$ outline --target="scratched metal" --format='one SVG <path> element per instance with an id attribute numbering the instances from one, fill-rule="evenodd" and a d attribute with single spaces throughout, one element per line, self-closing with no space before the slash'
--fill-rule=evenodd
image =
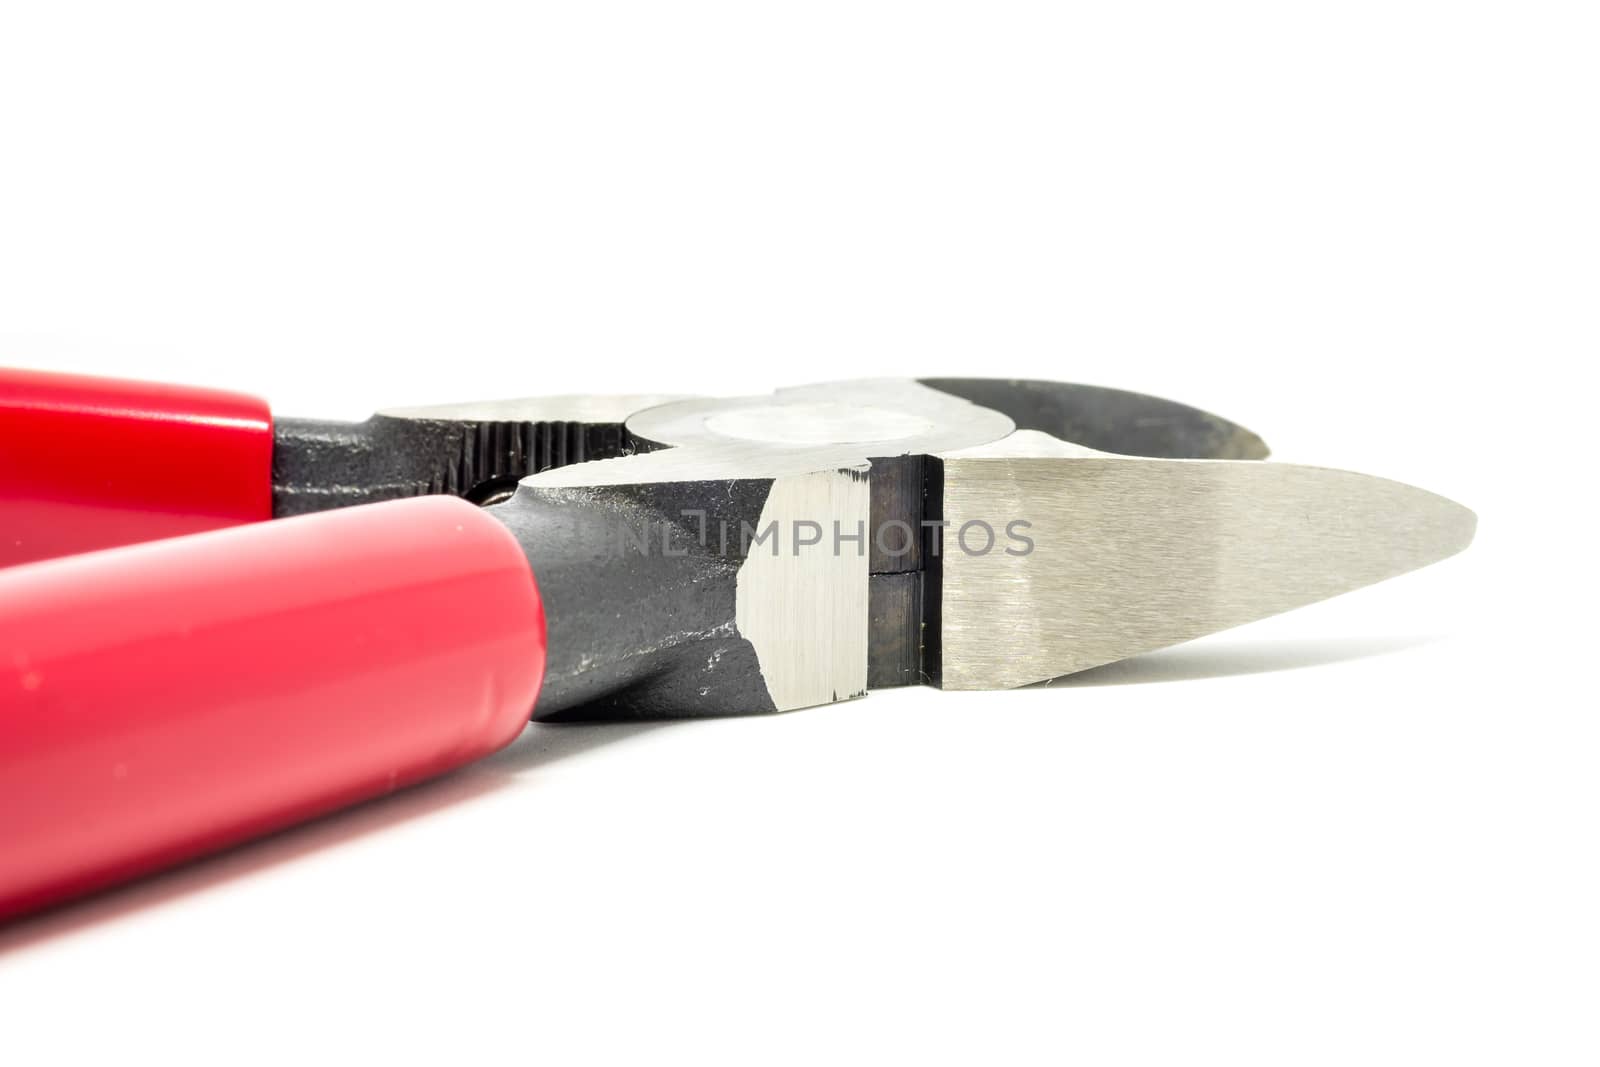
<path id="1" fill-rule="evenodd" d="M 942 686 L 951 689 L 1007 688 L 1050 679 L 1199 637 L 1328 598 L 1416 569 L 1463 550 L 1472 539 L 1477 519 L 1470 510 L 1443 497 L 1393 481 L 1339 470 L 1270 463 L 1112 457 L 1021 430 L 1005 443 L 944 456 L 944 518 L 947 523 L 941 600 Z M 968 555 L 951 544 L 964 524 L 981 521 L 1000 531 L 1019 519 L 1035 547 L 1027 554 Z"/>

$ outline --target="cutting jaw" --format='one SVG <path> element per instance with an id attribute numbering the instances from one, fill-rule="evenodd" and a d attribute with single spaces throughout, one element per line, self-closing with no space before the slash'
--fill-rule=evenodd
<path id="1" fill-rule="evenodd" d="M 1312 603 L 1445 558 L 1471 542 L 1473 513 L 1439 496 L 1382 479 L 1326 469 L 1256 462 L 1267 453 L 1259 437 L 1224 419 L 1155 397 L 1059 383 L 940 379 L 860 381 L 783 390 L 771 396 L 643 404 L 623 420 L 611 455 L 533 473 L 495 511 L 526 546 L 554 620 L 540 718 L 709 715 L 792 709 L 856 697 L 871 688 L 922 683 L 953 689 L 1009 688 L 1054 678 Z"/>

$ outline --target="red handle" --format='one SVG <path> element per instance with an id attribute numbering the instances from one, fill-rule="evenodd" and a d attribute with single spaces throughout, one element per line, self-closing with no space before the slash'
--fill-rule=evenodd
<path id="1" fill-rule="evenodd" d="M 0 566 L 270 518 L 273 428 L 266 403 L 243 395 L 176 386 L 0 369 Z"/>
<path id="2" fill-rule="evenodd" d="M 493 751 L 516 738 L 531 712 L 544 666 L 544 616 L 527 561 L 509 531 L 487 514 L 455 498 L 430 497 L 371 505 L 24 566 L 0 574 L 0 918 L 27 911 L 436 775 Z"/>

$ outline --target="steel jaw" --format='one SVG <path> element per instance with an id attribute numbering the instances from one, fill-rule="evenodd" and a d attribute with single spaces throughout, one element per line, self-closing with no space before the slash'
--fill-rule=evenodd
<path id="1" fill-rule="evenodd" d="M 1383 479 L 1328 469 L 1258 462 L 1267 452 L 1259 438 L 1231 422 L 1167 400 L 1065 383 L 894 379 L 807 386 L 752 398 L 676 401 L 633 412 L 624 422 L 632 453 L 565 466 L 525 477 L 499 515 L 524 540 L 554 617 L 575 628 L 568 652 L 553 630 L 549 671 L 536 718 L 709 715 L 798 708 L 859 696 L 870 688 L 922 683 L 953 689 L 1007 688 L 1048 680 L 1309 604 L 1442 559 L 1470 543 L 1476 521 L 1471 511 L 1435 495 Z M 596 647 L 595 632 L 614 634 L 613 647 Z"/>
<path id="2" fill-rule="evenodd" d="M 1017 561 L 947 552 L 943 567 L 941 685 L 949 689 L 1005 688 L 1046 680 L 1192 639 L 1312 603 L 1425 566 L 1467 547 L 1477 522 L 1472 512 L 1447 499 L 1397 482 L 1338 470 L 1275 463 L 1129 458 L 1079 448 L 1037 432 L 1019 431 L 1001 442 L 942 455 L 945 519 L 954 527 L 1010 515 L 1028 515 L 1034 551 Z"/>

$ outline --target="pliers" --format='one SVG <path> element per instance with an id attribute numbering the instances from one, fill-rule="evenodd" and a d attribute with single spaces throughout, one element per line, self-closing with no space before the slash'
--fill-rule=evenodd
<path id="1" fill-rule="evenodd" d="M 1094 386 L 996 379 L 881 379 L 801 387 L 750 398 L 558 397 L 388 410 L 358 424 L 275 418 L 261 400 L 216 391 L 0 370 L 0 565 L 0 606 L 0 918 L 36 909 L 441 773 L 509 744 L 527 721 L 723 715 L 793 710 L 911 683 L 954 689 L 1006 688 L 1048 680 L 1297 607 L 1422 566 L 1464 549 L 1476 528 L 1472 512 L 1435 494 L 1366 475 L 1266 462 L 1263 441 L 1235 423 L 1172 401 Z"/>

